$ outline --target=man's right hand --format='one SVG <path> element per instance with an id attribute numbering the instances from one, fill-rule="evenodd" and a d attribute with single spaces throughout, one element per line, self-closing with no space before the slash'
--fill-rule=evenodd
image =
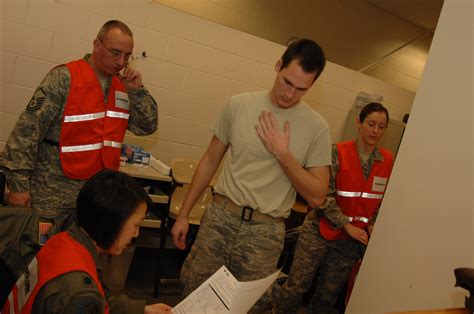
<path id="1" fill-rule="evenodd" d="M 13 206 L 27 207 L 31 207 L 31 197 L 29 192 L 14 192 L 10 191 L 7 196 L 7 204 Z"/>
<path id="2" fill-rule="evenodd" d="M 174 245 L 178 248 L 182 250 L 186 249 L 186 238 L 189 227 L 189 225 L 187 217 L 182 216 L 178 216 L 172 228 L 171 232 L 173 240 Z"/>

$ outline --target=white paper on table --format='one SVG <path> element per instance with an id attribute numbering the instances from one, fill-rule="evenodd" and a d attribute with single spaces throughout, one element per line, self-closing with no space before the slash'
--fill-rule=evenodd
<path id="1" fill-rule="evenodd" d="M 239 282 L 224 265 L 186 298 L 173 308 L 172 313 L 210 313 L 247 313 L 250 309 L 277 278 L 280 272 L 280 270 L 263 279 L 247 282 Z"/>

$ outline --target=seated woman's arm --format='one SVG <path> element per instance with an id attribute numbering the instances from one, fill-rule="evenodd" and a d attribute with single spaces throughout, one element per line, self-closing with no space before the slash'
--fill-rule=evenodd
<path id="1" fill-rule="evenodd" d="M 86 273 L 80 271 L 67 273 L 51 280 L 43 286 L 36 297 L 31 313 L 62 313 L 78 314 L 85 313 L 104 313 L 105 305 L 105 301 L 102 295 L 100 294 L 96 285 L 92 278 Z"/>

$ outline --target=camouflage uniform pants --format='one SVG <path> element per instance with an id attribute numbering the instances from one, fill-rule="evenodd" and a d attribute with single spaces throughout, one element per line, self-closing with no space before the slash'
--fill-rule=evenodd
<path id="1" fill-rule="evenodd" d="M 86 181 L 73 179 L 66 177 L 63 173 L 59 157 L 58 147 L 49 145 L 41 142 L 40 147 L 40 151 L 35 169 L 32 174 L 30 182 L 31 206 L 38 209 L 45 217 L 54 217 L 67 209 L 75 209 L 76 205 L 76 200 L 80 189 Z"/>
<path id="2" fill-rule="evenodd" d="M 41 217 L 47 219 L 53 223 L 52 228 L 49 233 L 49 237 L 62 231 L 71 224 L 69 221 L 71 215 L 75 217 L 75 213 L 76 201 L 79 191 L 85 182 L 85 180 L 77 180 L 66 177 L 62 170 L 56 146 L 52 146 L 41 142 L 40 147 L 41 153 L 38 159 L 37 164 L 30 181 L 31 206 L 37 209 Z M 66 220 L 66 225 L 63 225 Z"/>
<path id="3" fill-rule="evenodd" d="M 319 217 L 315 210 L 311 210 L 308 214 L 300 232 L 292 265 L 287 279 L 283 286 L 273 289 L 273 296 L 276 313 L 296 313 L 302 299 L 303 294 L 311 287 L 315 274 L 319 273 L 316 279 L 316 290 L 310 301 L 309 313 L 339 313 L 333 308 L 337 295 L 347 281 L 352 268 L 357 261 L 361 258 L 365 249 L 364 245 L 354 240 L 338 240 L 328 241 L 319 234 Z"/>
<path id="4" fill-rule="evenodd" d="M 239 281 L 249 281 L 264 278 L 277 270 L 276 266 L 284 245 L 285 226 L 283 222 L 253 222 L 242 221 L 240 217 L 229 211 L 225 207 L 212 202 L 206 209 L 201 220 L 200 228 L 195 242 L 183 265 L 181 273 L 181 279 L 184 285 L 183 296 L 187 296 L 222 266 L 224 264 Z M 252 309 L 252 312 L 260 312 L 266 307 L 271 307 L 270 302 L 271 291 L 268 291 Z"/>

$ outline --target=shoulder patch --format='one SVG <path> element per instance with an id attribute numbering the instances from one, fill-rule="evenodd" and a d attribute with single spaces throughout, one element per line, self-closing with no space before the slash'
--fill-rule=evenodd
<path id="1" fill-rule="evenodd" d="M 65 313 L 84 314 L 99 314 L 103 313 L 103 309 L 104 305 L 103 300 L 94 297 L 86 296 L 76 296 L 70 301 L 65 309 Z"/>
<path id="2" fill-rule="evenodd" d="M 86 309 L 85 313 L 92 314 L 98 314 L 102 313 L 102 307 L 100 303 L 98 302 L 90 302 L 86 304 Z"/>
<path id="3" fill-rule="evenodd" d="M 32 97 L 27 106 L 27 111 L 31 112 L 34 111 L 35 111 L 41 108 L 43 104 L 46 99 L 46 94 L 42 88 L 43 87 L 39 87 L 35 92 Z"/>

